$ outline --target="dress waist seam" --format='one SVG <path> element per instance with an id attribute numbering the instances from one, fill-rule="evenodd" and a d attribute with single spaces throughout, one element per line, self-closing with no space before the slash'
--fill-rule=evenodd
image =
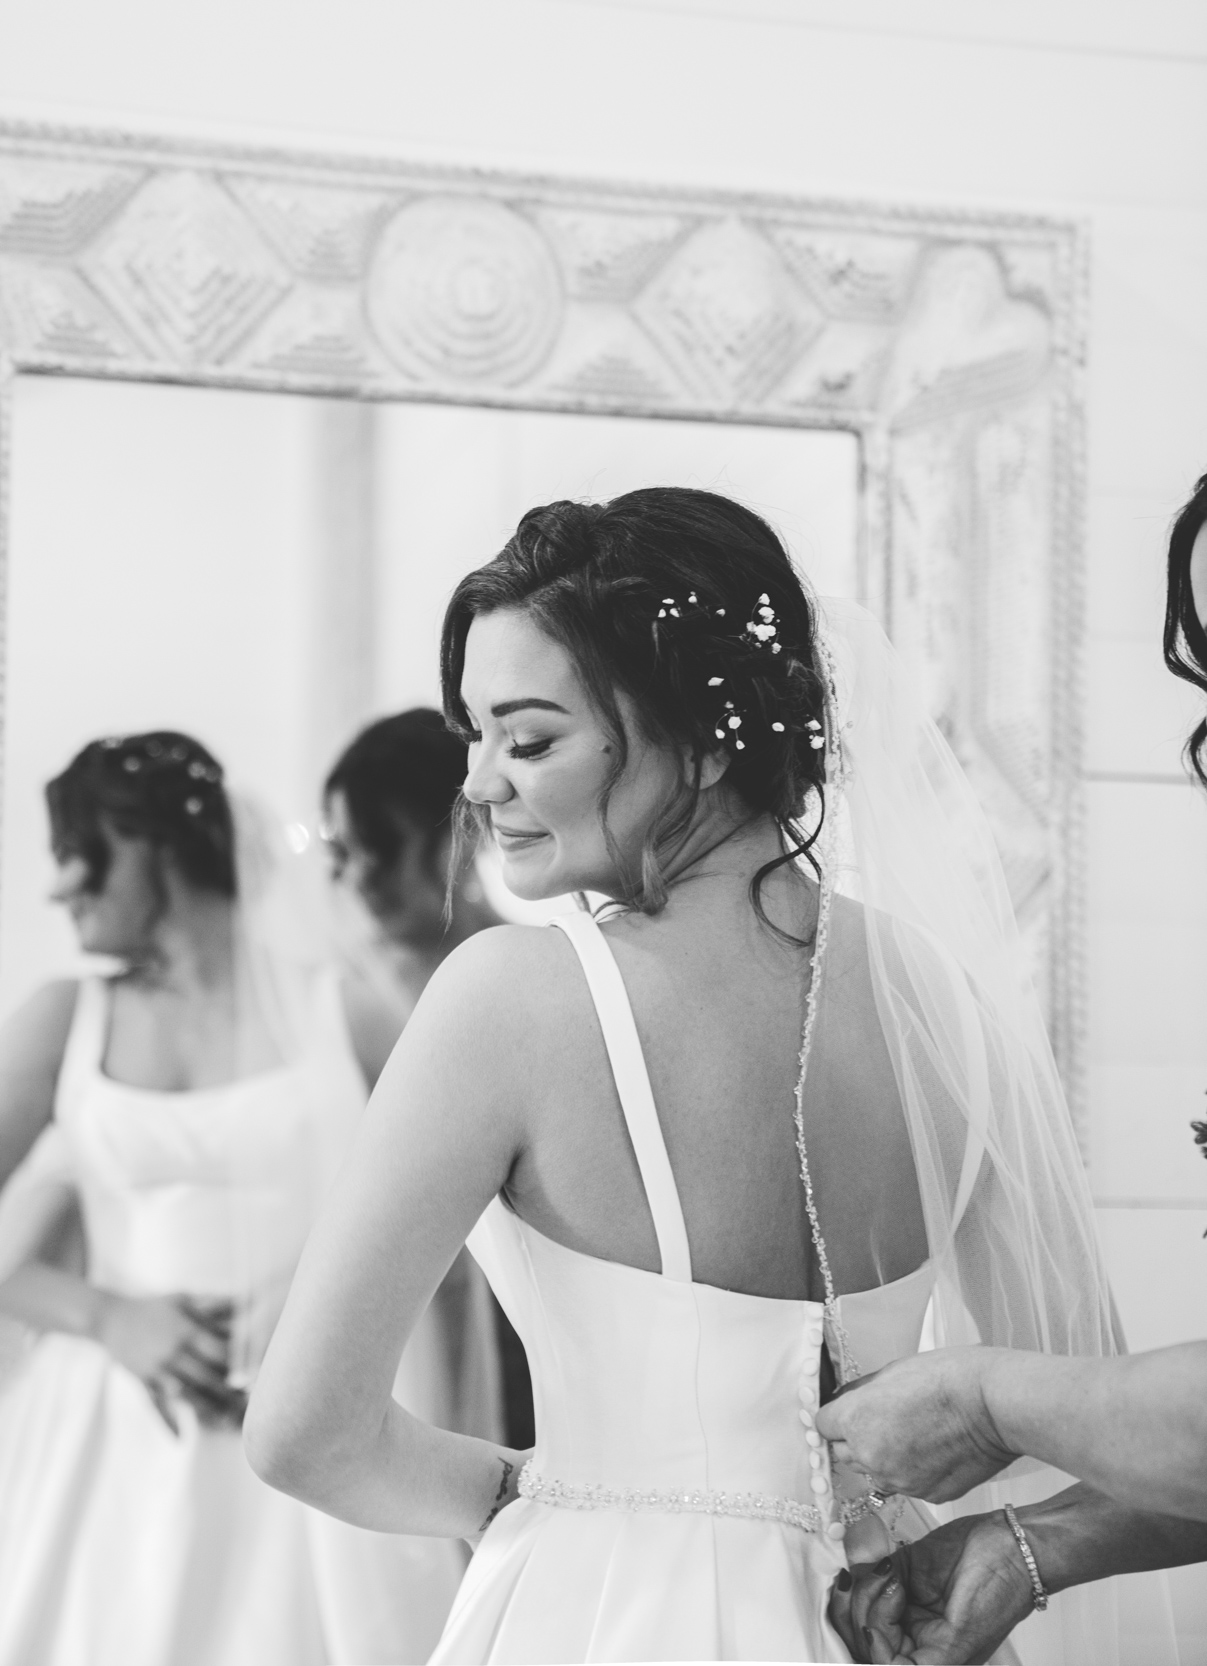
<path id="1" fill-rule="evenodd" d="M 828 1538 L 843 1538 L 847 1524 L 867 1512 L 866 1500 L 836 1504 L 833 1512 L 795 1499 L 763 1492 L 733 1492 L 685 1487 L 677 1489 L 613 1488 L 594 1483 L 571 1483 L 539 1473 L 529 1459 L 522 1469 L 517 1489 L 521 1497 L 553 1507 L 583 1511 L 599 1510 L 631 1513 L 686 1514 L 775 1522 L 809 1533 L 824 1533 Z"/>

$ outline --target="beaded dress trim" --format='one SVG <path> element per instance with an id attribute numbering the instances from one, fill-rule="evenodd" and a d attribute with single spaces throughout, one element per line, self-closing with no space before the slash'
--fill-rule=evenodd
<path id="1" fill-rule="evenodd" d="M 523 1467 L 518 1484 L 519 1495 L 548 1505 L 577 1510 L 609 1509 L 630 1512 L 687 1513 L 781 1522 L 808 1532 L 821 1531 L 827 1523 L 817 1506 L 771 1495 L 695 1490 L 649 1490 L 630 1488 L 616 1489 L 594 1484 L 577 1485 L 543 1477 L 529 1460 Z"/>
<path id="2" fill-rule="evenodd" d="M 617 1510 L 631 1513 L 694 1514 L 779 1522 L 806 1532 L 825 1532 L 833 1537 L 836 1524 L 848 1525 L 880 1507 L 867 1497 L 835 1504 L 832 1514 L 811 1504 L 773 1495 L 723 1492 L 694 1489 L 676 1490 L 616 1489 L 597 1484 L 574 1484 L 542 1476 L 528 1459 L 521 1471 L 518 1486 L 520 1496 L 551 1506 L 575 1510 Z"/>
<path id="3" fill-rule="evenodd" d="M 820 882 L 818 914 L 798 1063 L 793 1112 L 799 1165 L 811 1235 L 823 1281 L 826 1319 L 839 1346 L 840 1357 L 838 1363 L 840 1380 L 844 1384 L 861 1374 L 840 1316 L 824 1238 L 821 1231 L 808 1161 L 804 1128 L 803 1097 L 817 1016 L 821 977 L 828 938 L 833 896 L 833 884 L 827 871 Z"/>

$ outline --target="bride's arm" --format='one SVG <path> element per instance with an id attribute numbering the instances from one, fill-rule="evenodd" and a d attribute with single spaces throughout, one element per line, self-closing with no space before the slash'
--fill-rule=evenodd
<path id="1" fill-rule="evenodd" d="M 435 1428 L 409 1415 L 391 1399 L 396 1370 L 407 1337 L 485 1207 L 504 1186 L 524 1145 L 534 1092 L 534 1065 L 545 1046 L 553 932 L 505 926 L 481 933 L 456 951 L 433 978 L 410 1019 L 370 1102 L 353 1151 L 312 1233 L 251 1397 L 244 1442 L 253 1467 L 270 1484 L 351 1522 L 386 1532 L 472 1537 L 513 1496 L 522 1454 Z"/>
<path id="2" fill-rule="evenodd" d="M 99 1328 L 102 1294 L 86 1281 L 82 1256 L 61 1254 L 78 1247 L 68 1241 L 68 1230 L 78 1223 L 77 1195 L 61 1128 L 51 1123 L 0 1192 L 0 1312 L 38 1331 L 50 1330 L 95 1337 Z"/>
<path id="3" fill-rule="evenodd" d="M 75 981 L 61 980 L 42 986 L 0 1026 L 0 1312 L 40 1330 L 53 1329 L 90 1336 L 97 1324 L 99 1296 L 78 1273 L 40 1264 L 43 1256 L 74 1207 L 75 1193 L 63 1152 L 61 1134 L 51 1124 L 56 1088 L 79 988 Z"/>
<path id="4" fill-rule="evenodd" d="M 58 1077 L 66 1047 L 79 987 L 75 980 L 57 980 L 40 988 L 0 1025 L 0 1188 L 4 1187 L 51 1119 Z"/>
<path id="5" fill-rule="evenodd" d="M 53 1123 L 41 1133 L 29 1154 L 0 1192 L 0 1280 L 33 1259 L 73 1271 L 83 1271 L 82 1229 L 72 1164 L 63 1129 Z"/>

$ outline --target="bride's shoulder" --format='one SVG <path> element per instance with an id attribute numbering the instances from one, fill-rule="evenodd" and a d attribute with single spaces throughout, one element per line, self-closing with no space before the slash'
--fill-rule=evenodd
<path id="1" fill-rule="evenodd" d="M 80 979 L 62 978 L 48 982 L 36 989 L 0 1023 L 0 1050 L 23 1054 L 54 1055 L 56 1065 L 65 1048 L 75 1011 L 80 988 Z"/>
<path id="2" fill-rule="evenodd" d="M 568 945 L 564 933 L 544 925 L 502 923 L 476 932 L 448 956 L 441 968 L 441 974 L 462 978 L 513 975 L 518 968 L 539 975 L 542 969 L 562 966 Z"/>
<path id="3" fill-rule="evenodd" d="M 426 987 L 420 1006 L 454 1009 L 528 1027 L 545 1025 L 565 1004 L 575 980 L 566 978 L 575 955 L 563 932 L 544 926 L 501 924 L 476 933 L 450 954 Z"/>
<path id="4" fill-rule="evenodd" d="M 0 1124 L 22 1126 L 28 1134 L 51 1117 L 58 1082 L 74 1018 L 80 983 L 74 979 L 61 979 L 41 986 L 0 1024 Z"/>
<path id="5" fill-rule="evenodd" d="M 954 971 L 956 963 L 937 935 L 923 926 L 839 892 L 834 896 L 830 928 L 831 950 L 861 961 L 867 959 L 870 944 L 874 942 L 881 957 L 895 967 L 907 963 Z"/>

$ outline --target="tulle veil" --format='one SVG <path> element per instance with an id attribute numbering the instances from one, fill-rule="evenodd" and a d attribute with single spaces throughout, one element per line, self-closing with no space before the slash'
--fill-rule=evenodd
<path id="1" fill-rule="evenodd" d="M 312 848 L 293 849 L 283 823 L 258 797 L 237 788 L 228 793 L 234 828 L 236 888 L 232 927 L 236 1083 L 254 1083 L 263 1072 L 297 1071 L 314 1051 L 317 985 L 334 974 L 336 948 L 321 866 Z M 250 1385 L 281 1311 L 299 1253 L 333 1177 L 329 1170 L 330 1142 L 308 1118 L 291 1150 L 292 1175 L 256 1173 L 251 1143 L 232 1143 L 228 1177 L 233 1264 L 238 1287 L 230 1380 Z M 256 1203 L 269 1186 L 278 1204 L 270 1216 Z"/>
<path id="2" fill-rule="evenodd" d="M 935 1280 L 931 1314 L 935 1346 L 975 1343 L 1102 1358 L 1124 1349 L 1095 1227 L 1089 1185 L 1036 996 L 1027 977 L 1002 865 L 985 815 L 950 746 L 922 708 L 906 667 L 870 613 L 848 600 L 820 599 L 820 658 L 829 684 L 826 812 L 816 850 L 833 891 L 862 903 L 874 995 L 911 1140 Z M 1133 1575 L 1064 1592 L 1011 1638 L 1025 1666 L 1127 1666 L 1130 1661 L 1174 1666 L 1178 1659 L 1164 1575 Z M 1068 1485 L 1067 1476 L 1023 1459 L 955 1506 L 963 1514 L 1041 1498 Z M 1124 1633 L 1139 1652 L 1120 1653 Z"/>
<path id="3" fill-rule="evenodd" d="M 265 1073 L 298 1069 L 313 1049 L 316 980 L 332 974 L 335 946 L 319 866 L 289 847 L 282 822 L 253 794 L 228 791 L 234 832 L 235 893 L 231 913 L 233 1054 L 231 1088 L 257 1083 Z M 245 1386 L 252 1380 L 282 1305 L 299 1250 L 330 1180 L 330 1140 L 321 1137 L 317 1122 L 290 1147 L 294 1172 L 287 1176 L 258 1173 L 248 1145 L 233 1145 L 225 1176 L 235 1312 L 231 1380 Z M 78 1273 L 86 1272 L 86 1243 L 78 1216 L 74 1167 L 64 1132 L 52 1120 L 0 1195 L 0 1278 L 33 1255 Z M 88 959 L 83 970 L 107 974 L 120 967 L 120 962 Z M 277 1201 L 269 1216 L 262 1205 L 270 1190 Z"/>

